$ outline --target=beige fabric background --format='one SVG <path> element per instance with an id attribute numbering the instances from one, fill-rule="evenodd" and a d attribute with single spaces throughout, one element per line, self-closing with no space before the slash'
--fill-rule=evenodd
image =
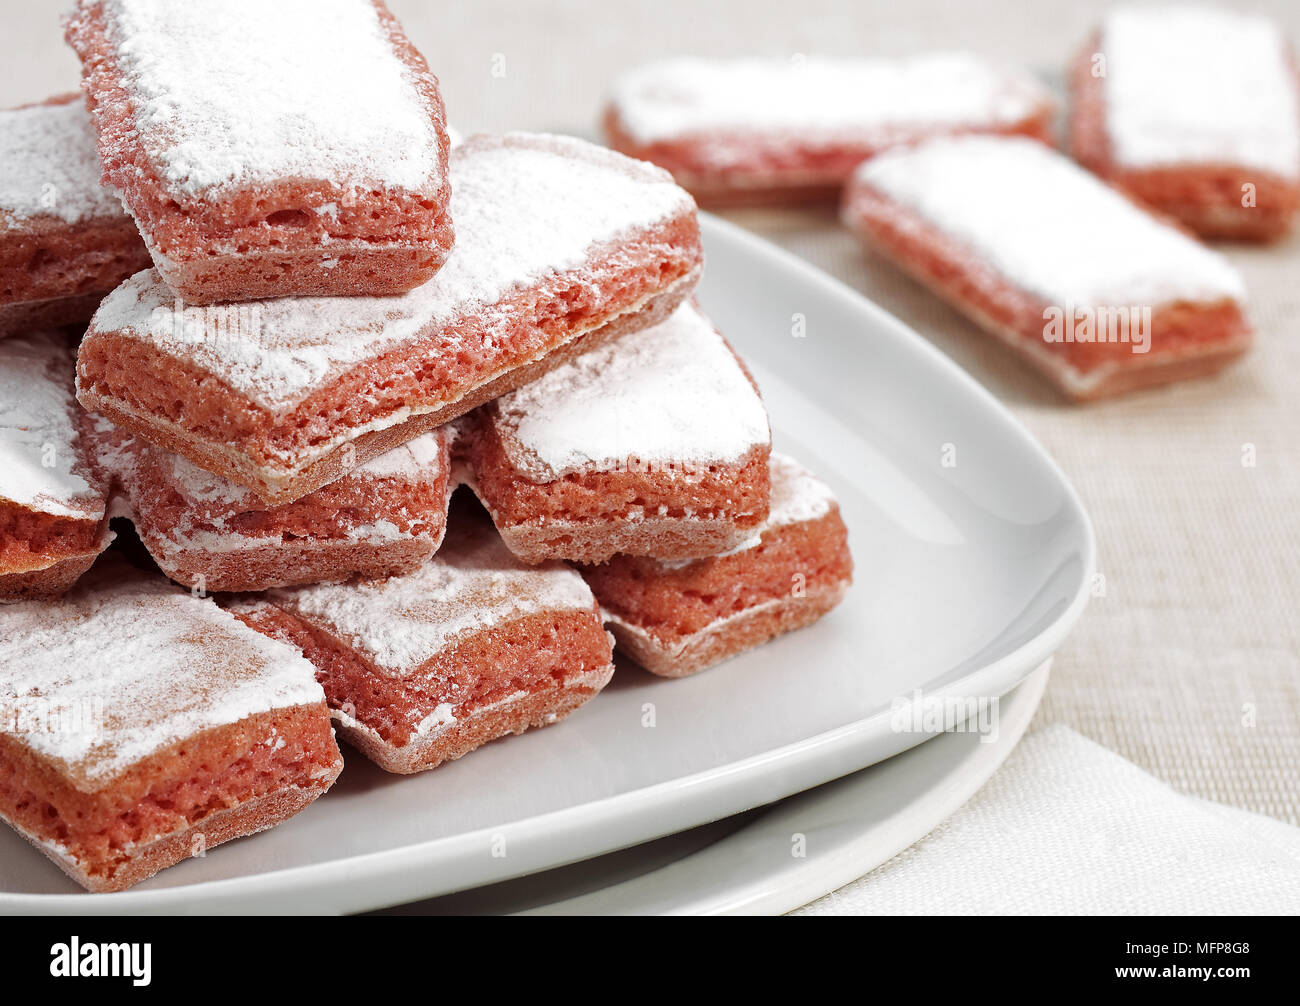
<path id="1" fill-rule="evenodd" d="M 1251 357 L 1221 377 L 1082 408 L 1066 404 L 973 327 L 881 262 L 864 257 L 830 212 L 731 213 L 732 218 L 796 252 L 882 304 L 932 340 L 1005 400 L 1053 453 L 1080 491 L 1095 521 L 1107 594 L 1095 600 L 1060 654 L 1037 722 L 1067 724 L 1187 792 L 1300 824 L 1300 427 L 1300 235 L 1269 249 L 1226 249 L 1245 274 L 1260 339 Z M 451 119 L 465 132 L 514 128 L 591 132 L 606 81 L 629 63 L 667 54 L 901 54 L 932 48 L 967 48 L 1033 68 L 1054 81 L 1101 8 L 1082 2 L 804 0 L 797 3 L 658 0 L 649 3 L 389 0 L 442 80 Z M 76 63 L 61 44 L 58 3 L 0 0 L 0 105 L 33 100 L 77 85 Z M 1300 6 L 1291 0 L 1251 3 L 1283 21 L 1300 38 Z M 1256 467 L 1241 464 L 1244 444 L 1255 445 Z"/>

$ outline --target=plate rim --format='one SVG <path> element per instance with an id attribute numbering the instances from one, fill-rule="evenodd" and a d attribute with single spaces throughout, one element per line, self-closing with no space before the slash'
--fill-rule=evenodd
<path id="1" fill-rule="evenodd" d="M 788 830 L 801 831 L 790 819 L 804 813 L 805 800 L 827 806 L 844 795 L 826 792 L 826 788 L 878 783 L 880 773 L 908 773 L 910 759 L 921 750 L 935 750 L 946 744 L 944 765 L 909 800 L 904 811 L 870 821 L 836 847 L 799 861 L 794 859 L 777 876 L 747 877 L 693 893 L 683 902 L 647 911 L 635 906 L 629 914 L 700 915 L 775 915 L 794 911 L 861 878 L 922 839 L 974 796 L 998 771 L 1026 734 L 1049 682 L 1053 658 L 1049 658 L 1002 697 L 1012 699 L 1012 716 L 1000 713 L 998 742 L 986 745 L 969 732 L 953 731 L 819 788 L 797 794 L 758 812 L 758 816 L 736 831 L 663 866 L 605 888 L 521 910 L 520 915 L 607 915 L 621 891 L 636 892 L 655 883 L 666 873 L 701 857 L 711 858 L 750 832 L 773 830 L 773 822 L 784 819 Z M 808 834 L 809 846 L 818 840 L 815 832 Z"/>
<path id="2" fill-rule="evenodd" d="M 85 893 L 40 894 L 0 892 L 0 914 L 99 914 L 201 911 L 220 913 L 295 911 L 284 900 L 294 896 L 310 899 L 309 911 L 356 912 L 432 897 L 572 863 L 690 827 L 688 810 L 729 789 L 732 778 L 753 776 L 762 768 L 782 770 L 795 787 L 693 821 L 697 824 L 768 803 L 866 767 L 874 762 L 850 764 L 855 747 L 869 748 L 877 725 L 892 716 L 888 710 L 734 762 L 594 801 L 508 823 L 511 846 L 525 852 L 511 855 L 510 869 L 476 879 L 471 871 L 463 884 L 439 890 L 410 887 L 418 871 L 449 857 L 459 860 L 490 847 L 501 827 L 484 828 L 401 847 L 249 875 L 150 890 L 134 890 L 89 896 Z M 1049 453 L 1003 403 L 921 334 L 852 287 L 771 242 L 711 213 L 699 212 L 707 252 L 710 233 L 795 275 L 823 295 L 868 315 L 883 337 L 900 342 L 970 394 L 1054 479 L 1083 535 L 1084 566 L 1074 598 L 1051 623 L 1003 657 L 926 692 L 927 699 L 973 694 L 1000 696 L 1019 684 L 1055 652 L 1086 608 L 1095 571 L 1097 546 L 1093 524 L 1073 484 Z M 581 836 L 584 841 L 571 843 L 573 854 L 560 858 L 530 849 Z M 626 824 L 657 812 L 657 825 L 628 837 Z M 846 767 L 820 775 L 809 768 L 832 764 Z M 912 747 L 933 735 L 917 734 Z"/>

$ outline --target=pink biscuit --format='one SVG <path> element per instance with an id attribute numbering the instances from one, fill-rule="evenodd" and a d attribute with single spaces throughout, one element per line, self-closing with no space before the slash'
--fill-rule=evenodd
<path id="1" fill-rule="evenodd" d="M 445 261 L 453 242 L 445 115 L 437 81 L 381 0 L 229 0 L 177 3 L 166 0 L 82 0 L 67 24 L 67 39 L 82 59 L 85 91 L 98 136 L 105 179 L 121 193 L 165 282 L 189 303 L 204 304 L 286 296 L 388 295 L 410 290 L 429 279 Z"/>
<path id="2" fill-rule="evenodd" d="M 528 568 L 510 555 L 488 523 L 475 513 L 457 512 L 443 549 L 416 573 L 383 581 L 273 591 L 263 597 L 236 602 L 231 608 L 254 628 L 299 647 L 316 667 L 341 735 L 384 770 L 399 773 L 420 772 L 461 756 L 494 739 L 553 724 L 600 692 L 613 674 L 611 640 L 602 627 L 594 599 L 580 576 L 560 563 Z"/>
<path id="3" fill-rule="evenodd" d="M 917 147 L 891 151 L 861 165 L 845 193 L 844 221 L 871 245 L 1038 367 L 1069 397 L 1086 400 L 1169 381 L 1214 373 L 1246 351 L 1251 341 L 1243 281 L 1228 262 L 1169 223 L 1155 217 L 1066 158 L 1040 144 L 1013 138 L 965 137 L 930 141 Z"/>
<path id="4" fill-rule="evenodd" d="M 694 674 L 780 635 L 813 623 L 841 601 L 850 585 L 853 565 L 839 508 L 828 488 L 790 458 L 774 453 L 771 458 L 772 501 L 769 519 L 745 545 L 722 555 L 685 561 L 669 561 L 623 556 L 580 570 L 597 597 L 619 648 L 652 673 L 672 678 Z"/>
<path id="5" fill-rule="evenodd" d="M 615 81 L 604 122 L 609 145 L 630 155 L 660 164 L 705 205 L 733 205 L 834 199 L 858 163 L 892 146 L 953 133 L 1022 134 L 1050 143 L 1054 102 L 1048 91 L 1033 78 L 992 65 L 966 53 L 938 53 L 901 60 L 855 60 L 803 59 L 796 61 L 674 59 L 634 69 Z"/>
<path id="6" fill-rule="evenodd" d="M 293 503 L 266 510 L 248 491 L 196 467 L 181 457 L 128 437 L 121 447 L 104 446 L 104 463 L 114 471 L 129 501 L 129 514 L 146 548 L 166 575 L 185 586 L 203 591 L 248 591 L 361 577 L 376 578 L 413 572 L 438 549 L 444 533 L 451 488 L 447 435 L 436 429 L 367 463 L 337 481 Z"/>
<path id="7" fill-rule="evenodd" d="M 617 339 L 480 408 L 465 421 L 464 453 L 475 492 L 485 504 L 508 547 L 527 563 L 555 559 L 597 563 L 617 553 L 673 558 L 709 555 L 735 547 L 751 536 L 767 515 L 770 434 L 766 411 L 748 373 L 710 321 L 692 304 L 685 304 L 663 323 Z"/>
<path id="8" fill-rule="evenodd" d="M 65 600 L 29 601 L 8 608 L 0 635 L 0 816 L 83 887 L 93 891 L 120 891 L 172 865 L 226 841 L 269 828 L 302 810 L 330 787 L 343 767 L 322 693 L 310 665 L 295 650 L 256 633 L 209 600 L 201 599 L 108 557 Z"/>
<path id="9" fill-rule="evenodd" d="M 1070 120 L 1072 153 L 1081 163 L 1146 204 L 1165 213 L 1204 237 L 1271 241 L 1288 232 L 1300 207 L 1300 82 L 1287 40 L 1273 23 L 1262 17 L 1211 8 L 1125 8 L 1110 12 L 1076 59 L 1071 76 L 1073 98 Z"/>
<path id="10" fill-rule="evenodd" d="M 113 539 L 108 527 L 107 485 L 94 466 L 88 418 L 72 396 L 73 355 L 68 339 L 56 333 L 33 333 L 0 341 L 0 603 L 53 596 L 69 589 Z"/>
<path id="11" fill-rule="evenodd" d="M 103 296 L 130 275 L 148 265 L 149 257 L 134 225 L 114 195 L 99 184 L 99 168 L 90 121 L 76 95 L 66 95 L 35 105 L 0 112 L 0 274 L 0 335 L 87 322 Z"/>
<path id="12" fill-rule="evenodd" d="M 341 477 L 346 471 L 538 376 L 591 345 L 661 320 L 687 295 L 699 276 L 702 258 L 695 204 L 663 171 L 578 140 L 525 134 L 471 138 L 452 153 L 453 212 L 461 231 L 449 261 L 433 280 L 399 298 L 293 298 L 205 309 L 179 306 L 155 271 L 138 274 L 105 299 L 79 349 L 78 395 L 88 410 L 237 484 L 248 486 L 268 506 L 293 501 Z"/>

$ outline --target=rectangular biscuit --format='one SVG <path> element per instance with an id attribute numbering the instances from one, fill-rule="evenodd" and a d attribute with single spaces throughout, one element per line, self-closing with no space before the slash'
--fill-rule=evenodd
<path id="1" fill-rule="evenodd" d="M 115 558 L 105 560 L 61 602 L 29 601 L 7 608 L 0 633 L 0 816 L 88 891 L 118 891 L 224 841 L 266 829 L 295 814 L 328 789 L 343 768 L 321 689 L 301 653 L 256 633 L 209 600 L 199 599 Z"/>
<path id="2" fill-rule="evenodd" d="M 1080 162 L 1147 205 L 1169 215 L 1204 237 L 1269 240 L 1287 233 L 1300 207 L 1300 81 L 1288 42 L 1274 23 L 1258 15 L 1199 7 L 1127 8 L 1111 11 L 1077 57 L 1071 72 L 1072 102 L 1070 120 L 1072 153 Z"/>
<path id="3" fill-rule="evenodd" d="M 342 736 L 385 770 L 398 773 L 420 772 L 461 756 L 491 740 L 554 723 L 596 695 L 613 674 L 611 640 L 602 627 L 593 596 L 579 575 L 559 562 L 528 568 L 509 554 L 490 525 L 477 514 L 457 513 L 441 551 L 415 573 L 382 581 L 277 590 L 233 604 L 232 609 L 255 628 L 299 647 L 316 667 Z"/>
<path id="4" fill-rule="evenodd" d="M 706 206 L 834 200 L 858 163 L 890 147 L 945 134 L 974 132 L 1028 135 L 1050 143 L 1055 102 L 1046 88 L 1030 76 L 964 52 L 926 54 L 902 59 L 856 59 L 801 58 L 793 60 L 675 58 L 632 69 L 615 80 L 603 123 L 611 147 L 665 167 Z"/>
<path id="5" fill-rule="evenodd" d="M 137 223 L 163 281 L 188 302 L 199 305 L 293 295 L 385 295 L 407 291 L 431 277 L 445 260 L 453 241 L 445 115 L 437 80 L 381 0 L 186 0 L 82 0 L 67 24 L 67 38 L 83 62 L 83 85 L 95 125 L 105 179 L 116 188 Z"/>
<path id="6" fill-rule="evenodd" d="M 87 417 L 72 394 L 73 352 L 70 341 L 61 334 L 44 332 L 0 339 L 0 603 L 58 595 L 75 583 L 111 541 L 107 510 L 108 487 L 96 468 Z"/>
<path id="7" fill-rule="evenodd" d="M 682 558 L 713 554 L 734 547 L 752 535 L 767 514 L 770 435 L 766 411 L 749 375 L 724 339 L 694 304 L 683 304 L 665 322 L 615 340 L 478 409 L 464 421 L 464 452 L 475 492 L 485 504 L 508 547 L 527 563 L 555 559 L 597 563 L 617 553 Z"/>
<path id="8" fill-rule="evenodd" d="M 167 577 L 196 592 L 256 591 L 301 584 L 344 581 L 353 577 L 378 578 L 412 572 L 429 559 L 442 542 L 452 488 L 447 434 L 435 429 L 378 457 L 308 496 L 278 507 L 262 507 L 249 491 L 198 468 L 183 458 L 133 438 L 102 453 L 126 499 L 125 509 L 147 550 Z"/>
<path id="9" fill-rule="evenodd" d="M 1213 373 L 1248 349 L 1251 339 L 1242 280 L 1227 261 L 1042 144 L 1010 138 L 968 137 L 931 141 L 914 148 L 889 152 L 861 165 L 845 194 L 844 221 L 872 246 L 1018 352 L 1074 399 L 1089 399 L 1162 382 Z"/>

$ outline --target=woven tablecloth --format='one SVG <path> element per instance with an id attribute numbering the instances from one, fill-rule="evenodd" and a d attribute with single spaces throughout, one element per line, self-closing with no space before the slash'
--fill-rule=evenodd
<path id="1" fill-rule="evenodd" d="M 1219 377 L 1085 407 L 1068 405 L 991 340 L 888 266 L 863 254 L 829 211 L 732 213 L 731 218 L 804 257 L 875 300 L 938 345 L 1006 402 L 1055 456 L 1080 492 L 1096 524 L 1105 585 L 1058 656 L 1037 724 L 1065 723 L 1183 791 L 1300 824 L 1300 359 L 1300 235 L 1268 249 L 1225 248 L 1246 277 L 1259 344 L 1246 360 Z M 388 0 L 443 83 L 450 119 L 462 130 L 542 129 L 591 134 L 607 81 L 628 64 L 668 54 L 903 54 L 939 48 L 963 48 L 1026 66 L 1054 81 L 1096 17 L 1098 5 L 1080 2 L 883 2 L 655 0 L 649 3 Z M 77 85 L 76 61 L 60 40 L 59 4 L 0 0 L 0 106 L 32 101 Z M 1300 6 L 1292 0 L 1252 3 L 1300 37 Z"/>

